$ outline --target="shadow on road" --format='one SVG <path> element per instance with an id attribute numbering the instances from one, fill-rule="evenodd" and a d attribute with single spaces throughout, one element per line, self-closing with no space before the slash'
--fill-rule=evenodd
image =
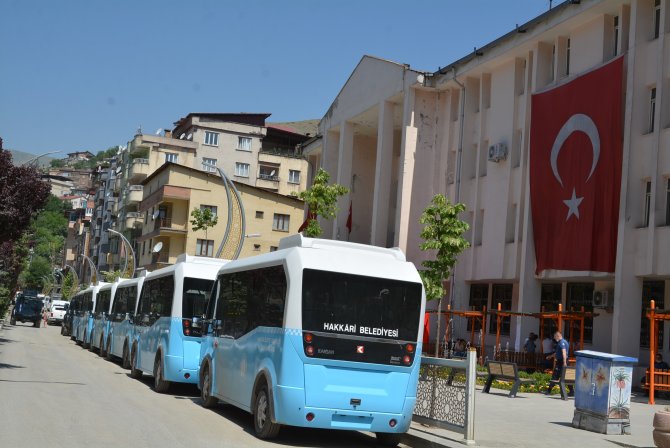
<path id="1" fill-rule="evenodd" d="M 24 368 L 24 366 L 18 366 L 9 364 L 1 363 L 0 364 L 0 369 L 17 369 Z"/>
<path id="2" fill-rule="evenodd" d="M 21 380 L 10 380 L 0 379 L 0 382 L 22 383 L 30 383 L 49 384 L 53 384 L 74 385 L 84 386 L 87 384 L 75 382 L 69 382 L 47 381 L 41 381 L 33 380 L 35 381 Z"/>

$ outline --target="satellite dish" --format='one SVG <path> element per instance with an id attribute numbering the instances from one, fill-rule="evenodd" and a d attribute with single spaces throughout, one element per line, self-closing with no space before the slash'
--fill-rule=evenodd
<path id="1" fill-rule="evenodd" d="M 160 212 L 161 211 L 158 210 L 154 211 L 154 212 L 152 216 L 152 220 L 154 220 L 159 217 Z"/>
<path id="2" fill-rule="evenodd" d="M 192 138 L 193 134 L 191 133 L 189 133 L 186 138 L 188 140 L 192 140 Z"/>
<path id="3" fill-rule="evenodd" d="M 163 131 L 164 133 L 164 129 L 163 128 L 159 128 L 156 132 L 155 135 L 160 135 Z"/>
<path id="4" fill-rule="evenodd" d="M 179 138 L 180 140 L 183 139 L 184 139 L 185 135 L 185 133 L 182 133 Z"/>
<path id="5" fill-rule="evenodd" d="M 160 242 L 156 243 L 152 249 L 152 252 L 155 253 L 159 253 L 161 250 L 163 246 L 163 243 L 159 241 Z"/>
<path id="6" fill-rule="evenodd" d="M 270 176 L 274 176 L 276 171 L 274 170 L 273 169 L 270 173 Z"/>

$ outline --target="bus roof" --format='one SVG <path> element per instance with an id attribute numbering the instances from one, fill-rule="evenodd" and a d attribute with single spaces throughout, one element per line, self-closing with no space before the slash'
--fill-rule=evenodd
<path id="1" fill-rule="evenodd" d="M 298 234 L 283 238 L 279 242 L 279 249 L 286 249 L 295 247 L 320 249 L 334 251 L 359 251 L 363 253 L 389 256 L 394 258 L 398 261 L 407 261 L 404 253 L 398 248 L 386 248 L 375 246 L 336 240 L 309 238 L 305 237 L 301 234 Z"/>

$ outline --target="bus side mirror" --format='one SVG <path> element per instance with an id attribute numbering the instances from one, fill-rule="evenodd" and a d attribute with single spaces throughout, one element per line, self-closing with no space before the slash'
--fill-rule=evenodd
<path id="1" fill-rule="evenodd" d="M 214 331 L 218 331 L 222 330 L 223 326 L 223 324 L 221 320 L 217 319 L 218 320 L 214 320 L 212 324 L 212 327 Z"/>
<path id="2" fill-rule="evenodd" d="M 150 316 L 148 314 L 144 314 L 143 316 L 142 314 L 141 322 L 144 324 L 149 324 L 150 320 Z"/>
<path id="3" fill-rule="evenodd" d="M 192 318 L 191 327 L 195 329 L 200 329 L 202 326 L 202 318 L 200 317 L 195 317 L 195 316 Z"/>
<path id="4" fill-rule="evenodd" d="M 131 320 L 131 314 L 129 313 L 125 313 L 124 318 L 126 320 Z"/>

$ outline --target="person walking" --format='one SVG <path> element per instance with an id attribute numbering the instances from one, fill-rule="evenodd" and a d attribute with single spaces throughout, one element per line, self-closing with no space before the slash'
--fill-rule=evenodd
<path id="1" fill-rule="evenodd" d="M 44 326 L 42 327 L 46 328 L 48 324 L 48 319 L 49 313 L 47 307 L 45 306 L 42 311 L 42 315 Z"/>
<path id="2" fill-rule="evenodd" d="M 549 395 L 554 385 L 558 384 L 562 389 L 561 380 L 567 367 L 569 344 L 562 336 L 561 331 L 556 331 L 554 334 L 554 339 L 556 343 L 554 354 L 549 356 L 554 358 L 555 362 L 555 366 L 552 374 L 552 378 L 547 389 L 546 394 Z M 565 390 L 561 390 L 561 395 L 563 400 L 567 400 L 567 395 Z M 571 395 L 572 391 L 570 391 Z"/>

